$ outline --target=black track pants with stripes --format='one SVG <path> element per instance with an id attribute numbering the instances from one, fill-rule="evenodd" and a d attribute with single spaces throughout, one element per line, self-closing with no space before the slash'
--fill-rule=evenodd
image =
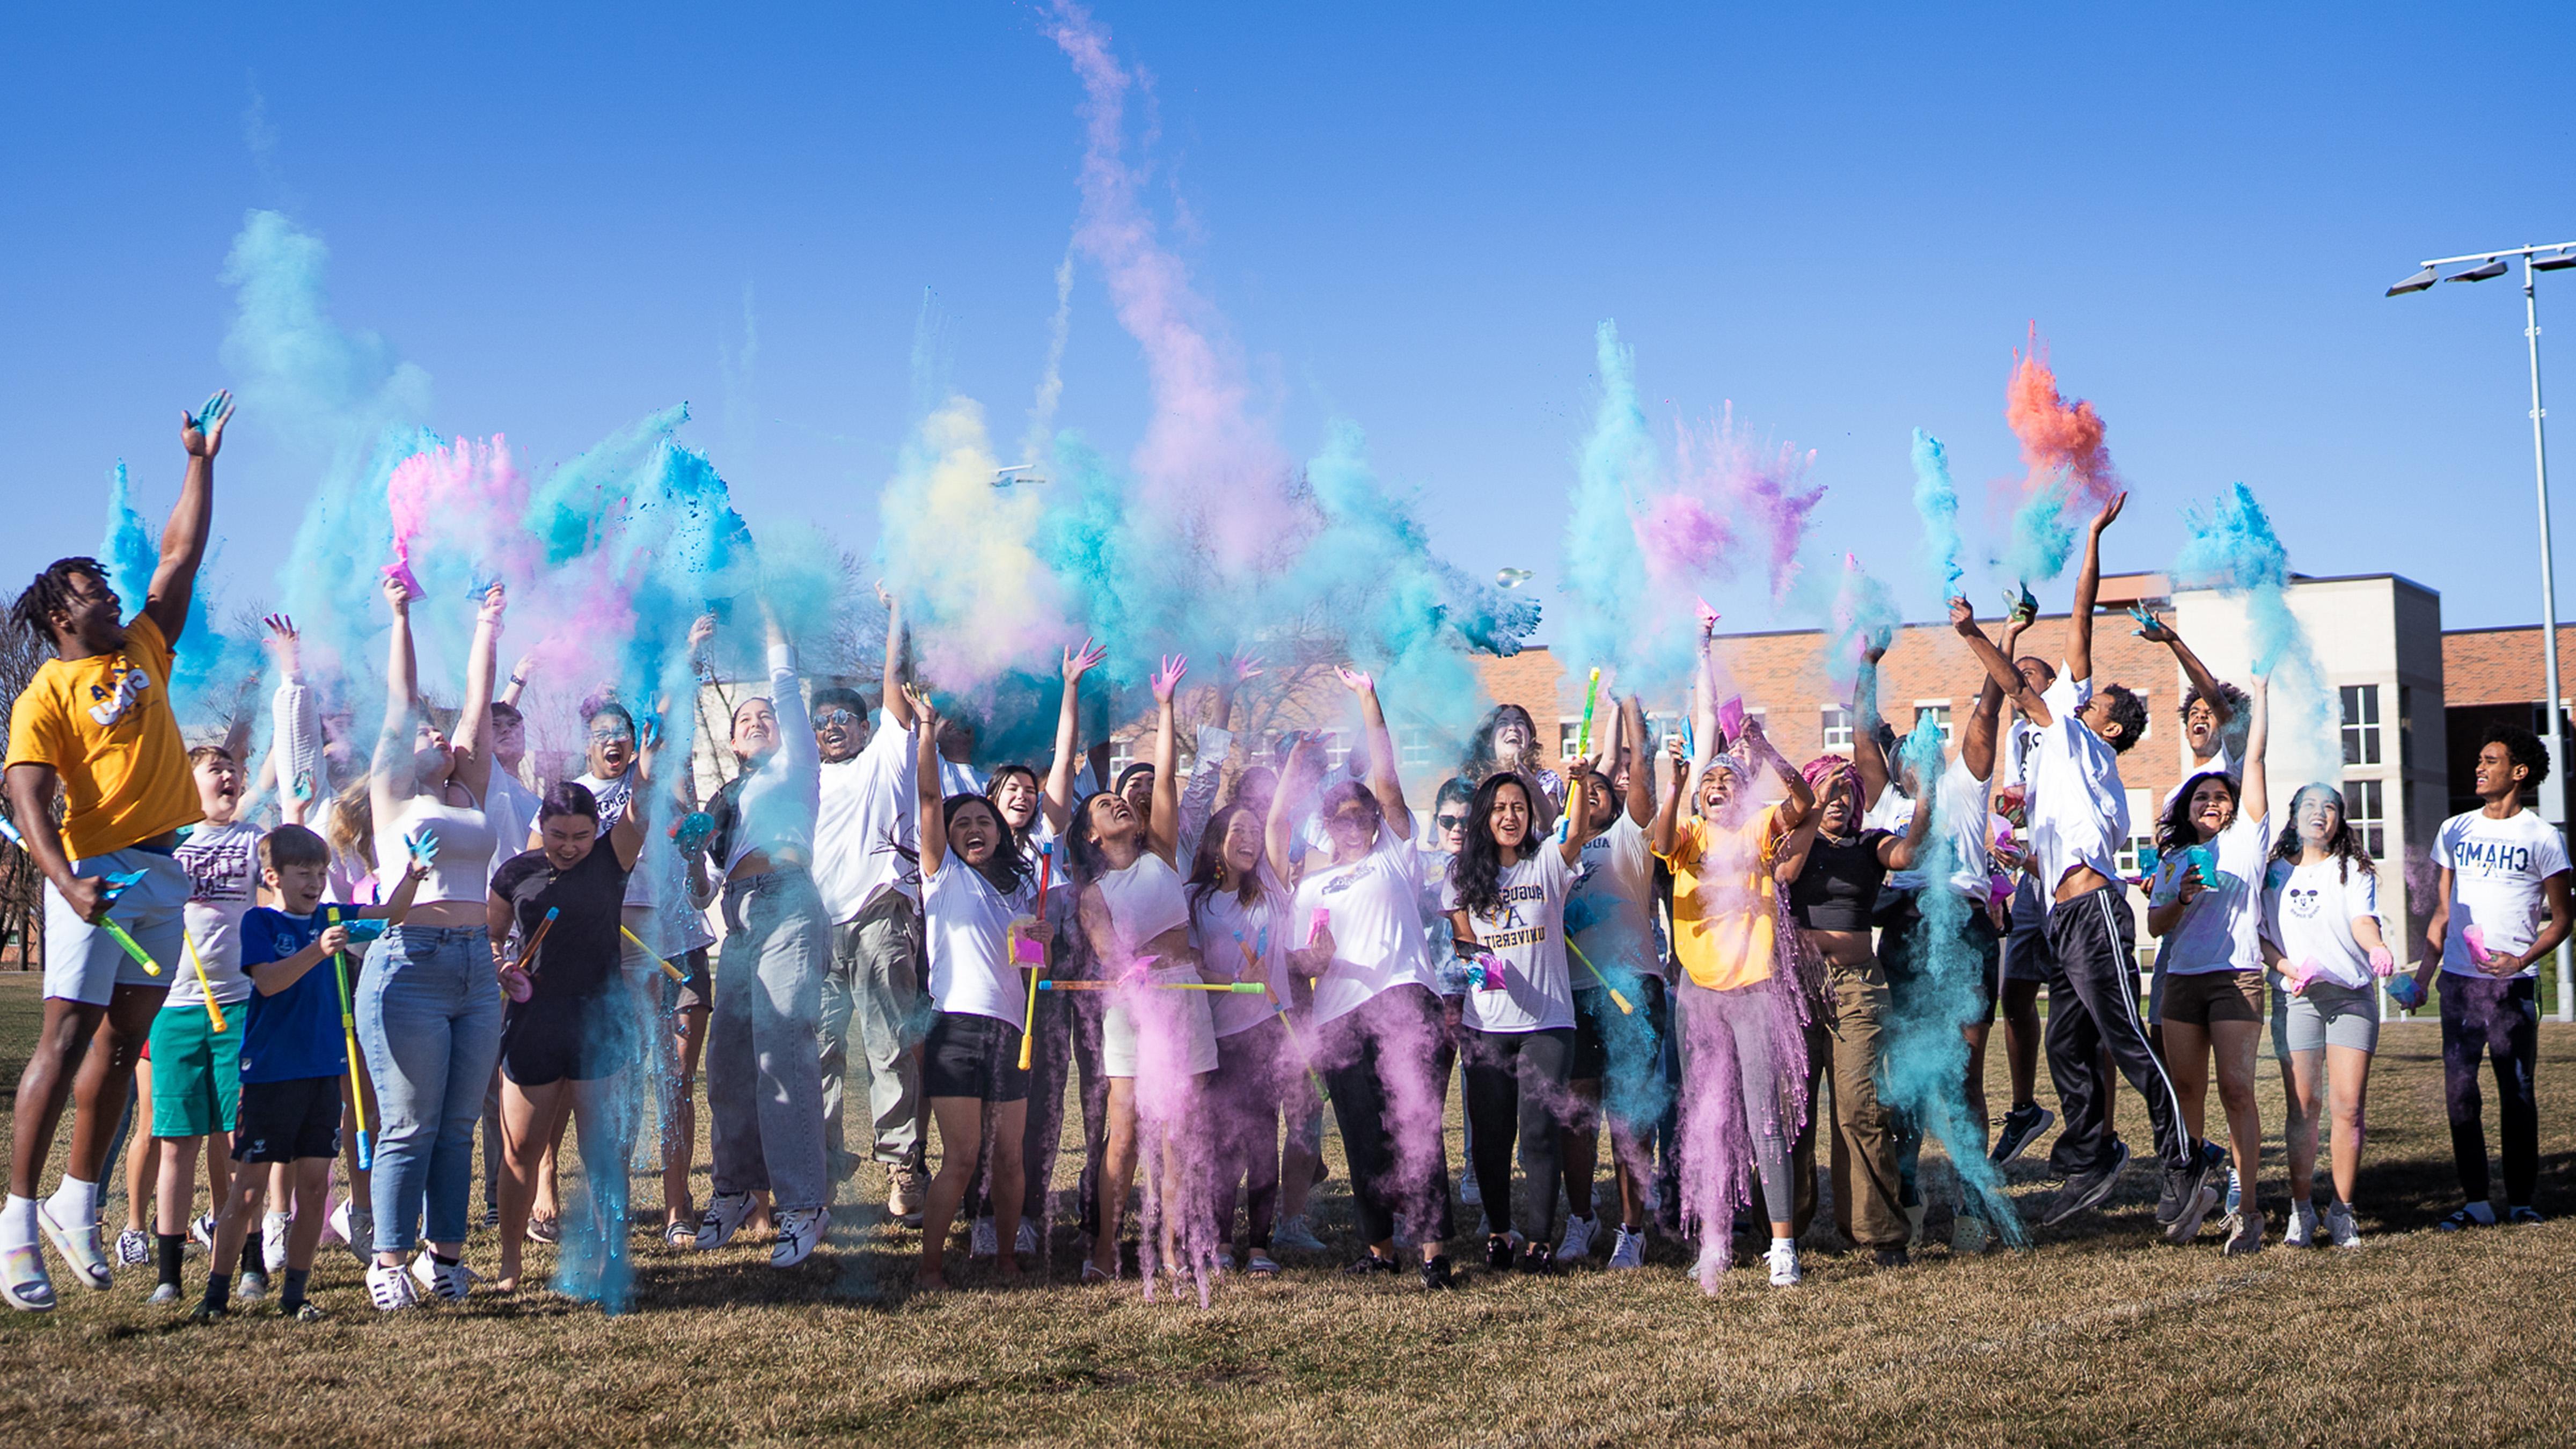
<path id="1" fill-rule="evenodd" d="M 2106 1124 L 2107 1098 L 2095 1076 L 2098 1052 L 2106 1045 L 2117 1069 L 2146 1100 L 2157 1154 L 2169 1171 L 2185 1169 L 2192 1161 L 2193 1145 L 2183 1127 L 2180 1101 L 2148 1040 L 2138 1002 L 2133 920 L 2122 889 L 2106 886 L 2054 904 L 2047 917 L 2050 1004 L 2044 1039 L 2048 1064 L 2065 1120 L 2051 1153 L 2052 1170 L 2071 1179 L 2109 1166 L 2115 1139 Z"/>

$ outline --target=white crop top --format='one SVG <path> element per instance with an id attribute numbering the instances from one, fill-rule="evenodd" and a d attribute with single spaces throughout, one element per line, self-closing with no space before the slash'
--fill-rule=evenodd
<path id="1" fill-rule="evenodd" d="M 390 821 L 380 818 L 376 824 L 375 845 L 379 879 L 398 880 L 409 859 L 409 843 L 424 824 L 434 830 L 438 844 L 436 859 L 417 891 L 418 904 L 453 901 L 485 902 L 496 836 L 481 808 L 452 806 L 424 793 L 403 801 Z"/>

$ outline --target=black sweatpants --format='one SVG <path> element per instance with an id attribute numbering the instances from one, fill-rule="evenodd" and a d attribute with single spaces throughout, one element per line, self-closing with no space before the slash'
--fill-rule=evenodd
<path id="1" fill-rule="evenodd" d="M 1350 1171 L 1355 1216 L 1363 1243 L 1374 1244 L 1393 1238 L 1399 1217 L 1415 1240 L 1432 1244 L 1455 1236 L 1442 1125 L 1444 1086 L 1436 1075 L 1446 1039 L 1439 1000 L 1421 986 L 1397 986 L 1317 1028 L 1316 1047 Z"/>
<path id="2" fill-rule="evenodd" d="M 2053 905 L 2047 919 L 2050 1009 L 2044 1038 L 2048 1067 L 2064 1112 L 2064 1127 L 2051 1152 L 2051 1169 L 2067 1179 L 2108 1167 L 2116 1139 L 2107 1126 L 2107 1098 L 2095 1076 L 2096 1055 L 2107 1046 L 2115 1066 L 2145 1098 L 2158 1156 L 2169 1172 L 2189 1168 L 2195 1147 L 2183 1125 L 2181 1103 L 2148 1039 L 2137 1001 L 2133 919 L 2121 887 L 2104 886 Z"/>
<path id="3" fill-rule="evenodd" d="M 2537 1006 L 2533 977 L 2485 978 L 2445 972 L 2440 978 L 2440 1014 L 2446 1105 L 2457 1170 L 2468 1203 L 2491 1202 L 2492 1188 L 2482 1117 L 2481 1056 L 2491 1059 L 2497 1080 L 2501 1154 L 2507 1207 L 2531 1206 L 2538 1168 L 2538 1133 L 2535 1086 Z"/>
<path id="4" fill-rule="evenodd" d="M 1519 1033 L 1467 1031 L 1465 1044 L 1466 1114 L 1473 1127 L 1472 1163 L 1491 1234 L 1507 1233 L 1516 1225 L 1511 1205 L 1511 1170 L 1515 1133 L 1527 1182 L 1525 1206 L 1531 1217 L 1519 1225 L 1530 1243 L 1554 1243 L 1561 1162 L 1559 1130 L 1571 1101 L 1567 1085 L 1576 1032 L 1571 1027 Z"/>

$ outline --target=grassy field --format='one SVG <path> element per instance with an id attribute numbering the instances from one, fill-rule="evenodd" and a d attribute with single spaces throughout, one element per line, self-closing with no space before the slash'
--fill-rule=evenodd
<path id="1" fill-rule="evenodd" d="M 2222 1259 L 2213 1230 L 2188 1251 L 2152 1243 L 2152 1175 L 2134 1171 L 2107 1211 L 2039 1235 L 2033 1252 L 1956 1260 L 1936 1246 L 1894 1272 L 1811 1240 L 1807 1283 L 1785 1292 L 1742 1270 L 1712 1300 L 1687 1279 L 1683 1246 L 1658 1240 L 1644 1273 L 1588 1268 L 1542 1280 L 1474 1273 L 1460 1293 L 1429 1296 L 1410 1280 L 1346 1283 L 1330 1262 L 1294 1262 L 1278 1281 L 1224 1280 L 1211 1307 L 1141 1298 L 1137 1284 L 1078 1288 L 1072 1236 L 1059 1229 L 1044 1280 L 994 1292 L 975 1266 L 952 1257 L 953 1293 L 909 1294 L 916 1239 L 883 1225 L 875 1171 L 847 1187 L 827 1249 L 802 1270 L 774 1273 L 755 1243 L 704 1256 L 670 1251 L 639 1232 L 636 1310 L 617 1319 L 539 1290 L 380 1319 L 365 1304 L 354 1259 L 327 1251 L 314 1290 L 336 1317 L 314 1326 L 280 1322 L 267 1305 L 212 1328 L 145 1305 L 150 1270 L 129 1270 L 110 1293 L 87 1292 L 56 1270 L 65 1305 L 47 1317 L 0 1317 L 0 1418 L 16 1443 L 642 1444 L 840 1439 L 875 1445 L 975 1442 L 1314 1443 L 2062 1443 L 2576 1443 L 2576 1296 L 2565 1290 L 2576 1219 L 2450 1236 L 2429 1229 L 2457 1200 L 2442 1113 L 2436 1028 L 2392 1027 L 2374 1077 L 2372 1153 L 2360 1192 L 2366 1252 L 2278 1248 L 2286 1192 L 2274 1141 L 2262 1187 L 2275 1244 L 2253 1259 Z M 2543 1211 L 2575 1214 L 2576 1092 L 2565 1067 L 2576 1033 L 2543 1033 Z M 0 1074 L 13 1083 L 34 1021 L 34 982 L 0 976 Z M 1315 1200 L 1327 1241 L 1349 1241 L 1339 1143 L 1327 1136 L 1334 1175 Z M 2280 1089 L 2266 1061 L 2265 1120 L 2277 1130 Z M 2030 1207 L 2049 1187 L 2024 1168 L 2015 1189 Z M 496 1245 L 482 1232 L 469 1255 L 488 1271 Z M 2122 1121 L 2143 1139 L 2143 1113 L 2130 1095 Z M 551 1250 L 530 1249 L 531 1276 L 543 1278 Z"/>

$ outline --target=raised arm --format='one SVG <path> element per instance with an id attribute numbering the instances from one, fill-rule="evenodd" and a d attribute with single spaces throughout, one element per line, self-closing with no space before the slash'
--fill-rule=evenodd
<path id="1" fill-rule="evenodd" d="M 1187 671 L 1186 656 L 1166 655 L 1149 683 L 1158 706 L 1153 759 L 1152 805 L 1148 827 L 1149 844 L 1156 854 L 1176 868 L 1181 827 L 1177 763 L 1175 690 Z"/>
<path id="2" fill-rule="evenodd" d="M 1685 760 L 1682 743 L 1678 738 L 1669 741 L 1665 758 L 1668 763 L 1668 787 L 1663 793 L 1648 829 L 1649 847 L 1657 856 L 1669 856 L 1677 841 L 1679 808 L 1682 798 L 1693 790 L 1686 773 L 1693 763 Z"/>
<path id="3" fill-rule="evenodd" d="M 1853 759 L 1861 790 L 1860 810 L 1864 812 L 1877 806 L 1890 781 L 1890 764 L 1877 738 L 1877 718 L 1863 719 L 1855 707 L 1853 722 Z M 1928 789 L 1929 785 L 1918 782 L 1919 787 Z"/>
<path id="4" fill-rule="evenodd" d="M 776 756 L 785 772 L 813 778 L 819 770 L 819 756 L 810 714 L 798 676 L 798 662 L 793 646 L 766 601 L 762 604 L 772 707 L 782 739 Z"/>
<path id="5" fill-rule="evenodd" d="M 2125 502 L 2125 493 L 2114 495 L 2091 524 L 2087 534 L 2084 557 L 2074 588 L 2067 663 L 2075 681 L 2089 681 L 2092 677 L 2092 636 L 2101 569 L 2100 548 L 2102 535 L 2117 518 Z"/>
<path id="6" fill-rule="evenodd" d="M 1801 773 L 1770 743 L 1758 718 L 1747 718 L 1743 733 L 1756 760 L 1767 764 L 1783 782 L 1788 794 L 1780 809 L 1779 824 L 1782 830 L 1793 830 L 1806 821 L 1814 811 L 1815 798 L 1812 788 Z"/>
<path id="7" fill-rule="evenodd" d="M 663 740 L 658 729 L 646 728 L 639 739 L 639 751 L 632 767 L 637 779 L 629 791 L 626 808 L 615 821 L 608 823 L 608 842 L 622 868 L 631 871 L 635 868 L 646 842 L 655 788 L 655 776 Z"/>
<path id="8" fill-rule="evenodd" d="M 1078 766 L 1079 682 L 1105 655 L 1088 637 L 1079 650 L 1067 645 L 1062 656 L 1062 693 L 1054 756 L 1042 791 L 1041 804 L 1049 823 L 1060 833 L 1070 828 L 1074 777 Z"/>
<path id="9" fill-rule="evenodd" d="M 906 693 L 903 666 L 903 626 L 899 600 L 880 582 L 877 586 L 878 597 L 887 609 L 886 647 L 882 670 L 882 703 L 885 727 L 909 730 L 914 724 Z"/>
<path id="10" fill-rule="evenodd" d="M 1964 596 L 1950 599 L 1950 616 L 1953 627 L 1967 643 L 1985 670 L 1989 681 L 2005 698 L 2009 698 L 2034 722 L 2044 727 L 2053 723 L 2053 718 L 2039 692 L 2031 689 L 2010 658 L 1988 638 L 1976 623 L 1971 605 Z"/>
<path id="11" fill-rule="evenodd" d="M 281 823 L 306 824 L 314 801 L 328 794 L 331 786 L 317 704 L 300 668 L 299 633 L 288 616 L 278 613 L 264 618 L 278 681 L 272 697 L 272 737 L 270 757 L 274 761 Z"/>
<path id="12" fill-rule="evenodd" d="M 394 806 L 417 792 L 416 774 L 410 763 L 418 704 L 415 654 L 409 614 L 412 596 L 402 579 L 388 574 L 380 585 L 393 613 L 388 644 L 386 709 L 371 772 L 372 803 L 378 819 L 389 819 Z"/>
<path id="13" fill-rule="evenodd" d="M 1344 665 L 1336 670 L 1343 683 L 1359 697 L 1367 740 L 1369 760 L 1368 784 L 1388 825 L 1409 839 L 1413 834 L 1413 820 L 1403 794 L 1393 744 L 1371 674 Z"/>
<path id="14" fill-rule="evenodd" d="M 1961 736 L 1960 757 L 1971 777 L 1981 783 L 1991 781 L 1995 761 L 2003 693 L 1992 678 L 1988 678 L 1982 684 L 1975 704 Z M 1932 793 L 1933 787 L 1926 786 L 1926 794 Z"/>
<path id="15" fill-rule="evenodd" d="M 1588 783 L 1594 774 L 1588 762 L 1578 760 L 1571 765 L 1567 778 L 1568 806 L 1565 818 L 1567 822 L 1564 838 L 1557 847 L 1568 867 L 1579 867 L 1583 848 L 1597 832 L 1592 823 L 1592 813 L 1588 805 Z"/>
<path id="16" fill-rule="evenodd" d="M 181 439 L 188 461 L 179 498 L 165 525 L 156 566 L 142 612 L 151 618 L 168 643 L 177 644 L 191 605 L 196 576 L 204 557 L 211 524 L 213 464 L 233 407 L 231 393 L 221 390 L 208 402 L 202 414 L 183 413 Z"/>
<path id="17" fill-rule="evenodd" d="M 1630 819 L 1641 828 L 1652 820 L 1655 809 L 1653 765 L 1647 754 L 1645 727 L 1645 710 L 1640 697 L 1632 695 L 1622 703 L 1620 726 L 1622 745 L 1630 762 L 1629 777 L 1625 792 L 1625 806 Z"/>
<path id="18" fill-rule="evenodd" d="M 478 610 L 476 628 L 468 664 L 465 700 L 452 744 L 456 756 L 453 778 L 471 792 L 478 802 L 485 799 L 492 769 L 491 748 L 492 729 L 491 712 L 497 668 L 497 648 L 505 606 L 504 586 L 496 583 L 487 591 Z"/>
<path id="19" fill-rule="evenodd" d="M 533 664 L 533 655 L 523 655 L 513 666 L 505 684 L 498 697 L 498 702 L 517 708 L 527 685 Z"/>
<path id="20" fill-rule="evenodd" d="M 1938 804 L 1938 789 L 1927 784 L 1921 798 L 1915 801 L 1906 832 L 1902 836 L 1890 835 L 1880 841 L 1877 854 L 1883 866 L 1891 870 L 1908 870 L 1915 867 L 1923 856 L 1923 844 L 1928 836 Z"/>
<path id="21" fill-rule="evenodd" d="M 1272 869 L 1284 883 L 1295 884 L 1298 874 L 1295 868 L 1295 829 L 1300 803 L 1312 794 L 1322 766 L 1317 745 L 1311 738 L 1299 739 L 1281 772 L 1265 822 L 1265 847 Z"/>
<path id="22" fill-rule="evenodd" d="M 935 876 L 943 865 L 946 853 L 944 798 L 936 736 L 938 721 L 937 709 L 927 694 L 907 685 L 907 702 L 911 714 L 922 722 L 915 734 L 916 776 L 919 862 L 921 877 L 926 881 Z"/>
<path id="23" fill-rule="evenodd" d="M 2242 768 L 2239 814 L 2259 822 L 2268 820 L 2269 810 L 2266 754 L 2268 747 L 2268 678 L 2257 678 L 2251 703 L 2245 757 Z"/>
<path id="24" fill-rule="evenodd" d="M 2222 728 L 2232 719 L 2232 712 L 2217 678 L 2168 622 L 2158 618 L 2151 610 L 2141 609 L 2134 611 L 2143 624 L 2134 633 L 2146 641 L 2166 644 L 2172 651 L 2190 686 L 2209 707 L 2218 726 Z"/>

